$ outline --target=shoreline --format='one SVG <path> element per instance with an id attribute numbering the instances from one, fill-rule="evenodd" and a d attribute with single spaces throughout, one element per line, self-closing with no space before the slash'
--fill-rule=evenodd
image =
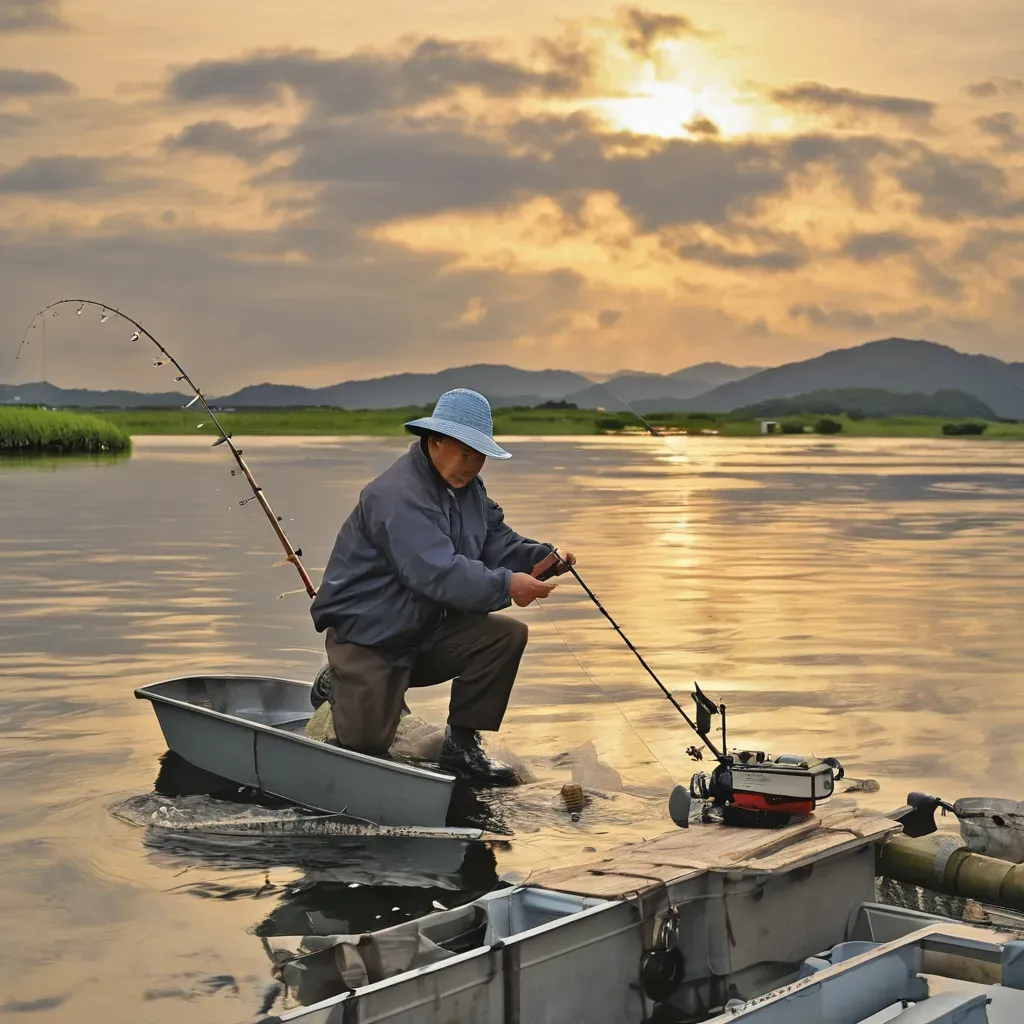
<path id="1" fill-rule="evenodd" d="M 839 442 L 846 440 L 884 438 L 999 441 L 1024 441 L 1024 422 L 943 419 L 935 417 L 904 416 L 879 419 L 813 414 L 791 416 L 775 421 L 734 419 L 726 415 L 683 413 L 645 413 L 644 417 L 662 437 L 711 442 L 718 438 L 749 438 L 775 445 L 788 439 Z M 128 409 L 88 411 L 28 409 L 0 410 L 0 426 L 7 421 L 7 431 L 0 429 L 0 455 L 119 450 L 130 451 L 133 438 L 193 438 L 201 445 L 210 446 L 221 436 L 206 412 L 180 409 Z M 408 439 L 403 423 L 423 411 L 405 408 L 363 411 L 317 407 L 288 409 L 214 410 L 225 431 L 236 439 L 279 438 L 335 440 L 365 438 Z M 504 438 L 630 440 L 651 436 L 632 414 L 573 409 L 518 408 L 493 410 L 495 436 Z M 773 431 L 763 434 L 762 423 L 775 423 Z"/>
<path id="2" fill-rule="evenodd" d="M 1024 440 L 1024 423 L 910 416 L 864 419 L 840 415 L 811 414 L 781 418 L 774 433 L 762 434 L 761 420 L 733 419 L 726 414 L 644 413 L 644 419 L 665 436 L 712 440 L 716 437 L 758 437 L 768 442 L 783 437 L 840 439 L 858 437 L 929 437 L 945 439 Z M 407 437 L 402 424 L 422 411 L 402 408 L 358 411 L 319 407 L 314 408 L 214 411 L 227 432 L 237 436 L 378 437 Z M 631 437 L 648 435 L 632 414 L 590 410 L 554 410 L 538 409 L 494 409 L 494 434 L 507 437 Z M 181 410 L 115 410 L 97 414 L 132 436 L 209 436 L 212 443 L 217 431 L 205 414 Z M 943 433 L 972 426 L 983 430 L 980 434 Z"/>

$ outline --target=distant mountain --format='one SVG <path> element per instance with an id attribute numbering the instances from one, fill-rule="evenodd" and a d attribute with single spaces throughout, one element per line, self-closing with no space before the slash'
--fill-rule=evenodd
<path id="1" fill-rule="evenodd" d="M 235 393 L 216 399 L 219 404 L 235 406 L 306 406 L 321 405 L 357 409 L 370 409 L 425 405 L 434 402 L 444 391 L 464 386 L 484 393 L 494 407 L 512 404 L 537 404 L 543 400 L 564 398 L 568 393 L 589 385 L 590 381 L 576 373 L 559 370 L 528 371 L 504 365 L 479 364 L 426 374 L 406 373 L 371 379 L 351 381 L 315 389 L 267 384 L 246 387 Z"/>
<path id="2" fill-rule="evenodd" d="M 728 383 L 745 379 L 762 371 L 766 368 L 755 366 L 741 367 L 719 362 L 706 362 L 685 368 L 668 375 L 671 379 L 680 380 L 691 380 L 704 382 L 713 388 Z"/>
<path id="3" fill-rule="evenodd" d="M 675 399 L 690 398 L 711 390 L 715 386 L 695 381 L 676 381 L 661 375 L 630 375 L 614 378 L 605 384 L 594 384 L 564 396 L 567 400 L 576 404 L 579 408 L 594 409 L 598 408 L 613 409 L 625 409 L 625 403 L 633 404 L 648 398 L 670 395 Z"/>
<path id="4" fill-rule="evenodd" d="M 975 396 L 1003 418 L 1024 418 L 1024 363 L 1007 363 L 991 356 L 963 354 L 947 346 L 921 340 L 891 338 L 871 342 L 852 348 L 831 351 L 817 358 L 768 369 L 742 380 L 725 384 L 697 397 L 685 400 L 677 407 L 693 411 L 725 412 L 771 399 L 792 397 L 814 391 L 853 388 L 877 388 L 899 393 L 917 392 L 927 394 L 945 390 L 959 390 Z"/>
<path id="5" fill-rule="evenodd" d="M 606 383 L 611 380 L 618 377 L 641 377 L 645 376 L 658 377 L 662 377 L 665 375 L 659 373 L 647 371 L 628 369 L 621 369 L 613 372 L 593 372 L 589 371 L 582 374 L 588 381 L 599 383 Z"/>
<path id="6" fill-rule="evenodd" d="M 848 414 L 852 416 L 875 419 L 896 416 L 926 416 L 959 419 L 973 418 L 991 420 L 996 418 L 994 411 L 978 398 L 962 391 L 938 391 L 931 395 L 916 393 L 898 393 L 880 389 L 851 388 L 838 390 L 821 390 L 789 398 L 770 399 L 763 402 L 733 410 L 729 415 L 744 419 L 774 419 L 803 414 L 830 415 Z"/>
<path id="7" fill-rule="evenodd" d="M 651 400 L 677 402 L 695 397 L 711 390 L 726 382 L 737 381 L 761 371 L 756 367 L 735 367 L 720 363 L 703 363 L 665 375 L 642 373 L 622 374 L 602 383 L 597 383 L 565 397 L 581 408 L 623 409 L 626 402 L 634 406 L 638 401 L 648 406 Z M 660 405 L 658 411 L 668 411 Z"/>
<path id="8" fill-rule="evenodd" d="M 94 391 L 82 389 L 63 389 L 45 382 L 37 382 L 15 385 L 0 384 L 0 404 L 44 405 L 48 406 L 93 408 L 100 407 L 172 407 L 184 405 L 190 398 L 189 394 L 175 392 L 145 393 L 123 390 Z"/>
<path id="9" fill-rule="evenodd" d="M 990 356 L 970 355 L 930 342 L 894 338 L 829 352 L 817 358 L 768 369 L 705 362 L 667 375 L 640 373 L 620 374 L 601 386 L 579 373 L 559 370 L 528 371 L 505 365 L 480 364 L 425 374 L 406 373 L 315 388 L 266 383 L 246 387 L 232 394 L 209 399 L 213 405 L 236 407 L 331 406 L 352 409 L 373 409 L 431 405 L 444 390 L 466 386 L 485 393 L 493 406 L 537 405 L 544 401 L 568 399 L 581 408 L 622 409 L 624 401 L 641 411 L 695 411 L 724 412 L 772 399 L 789 398 L 811 392 L 863 388 L 930 395 L 940 391 L 962 391 L 975 397 L 1001 417 L 1024 419 L 1024 363 L 1007 363 Z M 94 391 L 60 388 L 47 383 L 0 385 L 0 404 L 41 404 L 60 407 L 177 407 L 186 403 L 191 395 L 174 392 Z"/>
<path id="10" fill-rule="evenodd" d="M 269 383 L 263 383 L 256 385 L 249 385 L 230 395 L 220 398 L 207 400 L 223 405 L 259 407 L 308 406 L 327 403 L 313 398 L 325 389 L 310 389 L 302 386 L 280 385 Z"/>
<path id="11" fill-rule="evenodd" d="M 486 395 L 493 406 L 536 405 L 546 400 L 558 399 L 589 384 L 589 380 L 573 372 L 557 370 L 527 371 L 508 366 L 484 364 L 444 370 L 431 374 L 401 374 L 379 378 L 346 382 L 320 388 L 265 383 L 245 387 L 229 395 L 207 398 L 214 405 L 236 407 L 331 406 L 355 409 L 391 408 L 432 404 L 443 392 L 456 387 L 469 387 Z M 46 382 L 16 385 L 0 385 L 0 404 L 15 403 L 87 408 L 106 407 L 172 407 L 184 404 L 191 396 L 174 392 L 154 394 L 129 391 L 91 391 L 79 389 L 62 389 Z"/>
<path id="12" fill-rule="evenodd" d="M 320 388 L 264 383 L 247 386 L 233 393 L 209 399 L 211 404 L 236 408 L 326 406 L 354 409 L 371 409 L 429 405 L 442 393 L 456 387 L 469 387 L 486 395 L 493 406 L 535 406 L 545 401 L 568 399 L 583 408 L 614 407 L 616 402 L 602 386 L 577 373 L 559 370 L 528 371 L 504 365 L 480 364 L 425 374 L 403 374 L 344 382 Z M 80 389 L 62 389 L 47 383 L 0 385 L 0 404 L 14 403 L 16 395 L 21 403 L 76 407 L 174 407 L 187 401 L 190 395 L 173 392 L 155 394 L 130 391 L 91 391 Z M 644 396 L 668 394 L 677 399 L 695 396 L 720 384 L 723 378 L 737 379 L 747 371 L 718 364 L 700 364 L 708 373 L 708 380 L 688 377 L 694 367 L 670 376 L 643 372 L 616 376 L 607 385 L 627 403 Z"/>

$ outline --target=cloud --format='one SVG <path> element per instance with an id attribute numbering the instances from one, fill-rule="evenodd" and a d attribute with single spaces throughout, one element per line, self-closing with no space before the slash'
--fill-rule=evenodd
<path id="1" fill-rule="evenodd" d="M 571 41 L 548 47 L 548 56 L 535 67 L 499 59 L 480 44 L 427 39 L 398 49 L 366 51 L 331 59 L 310 51 L 276 51 L 228 61 L 206 61 L 177 70 L 166 88 L 168 97 L 183 102 L 215 100 L 250 106 L 269 102 L 289 89 L 312 102 L 313 110 L 286 140 L 273 141 L 258 128 L 236 128 L 226 121 L 203 121 L 167 140 L 168 147 L 228 153 L 254 164 L 272 150 L 294 150 L 294 162 L 253 180 L 254 187 L 275 186 L 275 202 L 295 185 L 308 197 L 315 190 L 318 215 L 357 226 L 521 202 L 536 196 L 551 196 L 569 210 L 590 192 L 613 192 L 643 231 L 685 223 L 721 223 L 742 212 L 752 215 L 769 198 L 787 195 L 797 178 L 806 184 L 824 173 L 834 173 L 862 208 L 870 208 L 880 176 L 880 158 L 905 170 L 929 151 L 876 135 L 839 137 L 824 133 L 789 138 L 765 136 L 723 140 L 711 119 L 695 117 L 687 128 L 699 137 L 659 139 L 603 128 L 584 112 L 540 115 L 493 123 L 456 110 L 444 117 L 413 114 L 419 104 L 473 83 L 493 95 L 515 98 L 533 90 L 582 88 L 588 65 L 585 48 Z M 926 116 L 934 108 L 923 102 L 813 86 L 815 100 L 879 107 L 901 116 Z M 634 8 L 625 15 L 629 29 L 648 42 L 662 33 L 692 31 L 689 20 L 676 16 L 648 15 Z M 779 269 L 801 265 L 792 253 L 738 254 L 704 252 L 704 257 Z M 910 190 L 927 194 L 927 210 L 950 210 L 950 196 L 931 195 L 940 186 L 918 167 Z M 572 73 L 551 71 L 554 52 L 585 55 L 567 58 Z M 787 90 L 791 100 L 810 101 L 809 85 Z"/>
<path id="2" fill-rule="evenodd" d="M 550 196 L 569 208 L 591 192 L 614 193 L 642 230 L 655 230 L 666 225 L 694 223 L 720 224 L 742 211 L 753 213 L 759 201 L 787 194 L 793 175 L 832 167 L 857 194 L 870 193 L 872 160 L 889 148 L 882 140 L 811 138 L 777 141 L 652 139 L 620 133 L 604 133 L 583 117 L 522 119 L 503 133 L 471 134 L 466 125 L 445 121 L 366 118 L 331 124 L 306 124 L 296 129 L 285 143 L 298 152 L 294 162 L 257 179 L 257 184 L 319 186 L 319 217 L 362 225 L 522 202 L 532 197 Z"/>
<path id="3" fill-rule="evenodd" d="M 681 246 L 676 249 L 677 255 L 684 260 L 693 260 L 712 266 L 728 269 L 743 269 L 782 272 L 792 271 L 806 264 L 808 255 L 802 251 L 790 251 L 779 249 L 756 252 L 742 252 L 730 250 L 720 245 L 703 242 L 699 242 Z"/>
<path id="4" fill-rule="evenodd" d="M 187 126 L 177 134 L 164 139 L 164 148 L 171 152 L 184 150 L 231 155 L 249 163 L 255 164 L 260 162 L 280 145 L 267 136 L 273 125 L 239 128 L 223 120 L 197 122 Z"/>
<path id="5" fill-rule="evenodd" d="M 0 33 L 27 33 L 31 32 L 64 30 L 68 27 L 61 17 L 61 0 L 0 0 Z"/>
<path id="6" fill-rule="evenodd" d="M 295 152 L 294 161 L 252 180 L 256 186 L 301 187 L 315 205 L 313 218 L 338 224 L 372 225 L 521 204 L 537 197 L 549 197 L 570 213 L 590 194 L 612 194 L 643 233 L 686 224 L 726 225 L 741 216 L 756 219 L 771 201 L 826 182 L 834 174 L 861 208 L 872 211 L 878 192 L 888 201 L 901 186 L 925 216 L 951 221 L 980 216 L 1013 217 L 1024 204 L 1014 196 L 1006 171 L 990 161 L 940 152 L 916 142 L 896 142 L 877 135 L 838 137 L 823 133 L 786 138 L 651 138 L 605 128 L 583 113 L 522 118 L 507 125 L 481 127 L 471 120 L 377 114 L 335 122 L 307 121 L 273 146 Z M 805 252 L 788 245 L 679 249 L 679 255 L 711 265 L 785 271 L 805 266 Z M 883 230 L 847 240 L 845 254 L 861 262 L 913 249 L 911 242 Z M 219 123 L 202 131 L 202 144 L 257 159 L 261 151 L 259 135 Z"/>
<path id="7" fill-rule="evenodd" d="M 504 130 L 504 141 L 514 149 L 524 149 L 548 159 L 555 157 L 559 150 L 582 140 L 590 139 L 600 144 L 605 141 L 622 143 L 626 147 L 641 140 L 627 132 L 615 133 L 604 127 L 588 113 L 579 111 L 562 116 L 541 114 L 534 116 L 524 116 L 507 125 Z"/>
<path id="8" fill-rule="evenodd" d="M 923 292 L 956 300 L 963 294 L 962 282 L 919 254 L 921 239 L 901 232 L 889 232 L 861 233 L 850 235 L 840 250 L 843 255 L 859 263 L 870 263 L 892 256 L 911 256 L 918 286 Z"/>
<path id="9" fill-rule="evenodd" d="M 958 300 L 963 294 L 963 284 L 959 279 L 949 274 L 933 263 L 921 257 L 917 257 L 914 262 L 918 286 L 923 292 L 953 300 Z"/>
<path id="10" fill-rule="evenodd" d="M 971 231 L 959 247 L 955 255 L 955 259 L 968 263 L 986 263 L 994 256 L 1008 250 L 1024 249 L 1024 230 L 1010 230 L 999 228 L 984 228 Z"/>
<path id="11" fill-rule="evenodd" d="M 11 136 L 28 129 L 37 126 L 42 123 L 38 118 L 24 115 L 0 112 L 0 137 Z"/>
<path id="12" fill-rule="evenodd" d="M 619 322 L 622 316 L 622 311 L 615 309 L 604 309 L 599 311 L 597 318 L 597 324 L 600 329 L 609 329 Z"/>
<path id="13" fill-rule="evenodd" d="M 932 319 L 936 311 L 928 305 L 885 311 L 873 314 L 860 310 L 841 308 L 826 311 L 816 304 L 798 304 L 790 307 L 789 314 L 792 319 L 804 320 L 813 326 L 843 331 L 889 330 L 903 328 Z"/>
<path id="14" fill-rule="evenodd" d="M 298 148 L 298 156 L 290 166 L 275 170 L 260 180 L 269 183 L 287 182 L 323 186 L 319 209 L 341 215 L 350 223 L 375 223 L 447 210 L 479 208 L 506 201 L 520 189 L 542 188 L 552 175 L 536 158 L 511 156 L 501 142 L 468 136 L 458 130 L 412 130 L 403 126 L 361 121 L 342 125 L 298 128 L 289 141 Z"/>
<path id="15" fill-rule="evenodd" d="M 787 174 L 795 174 L 811 168 L 830 167 L 859 206 L 869 208 L 873 201 L 877 177 L 876 164 L 883 156 L 897 162 L 904 157 L 905 149 L 899 145 L 879 136 L 857 136 L 845 138 L 820 133 L 811 135 L 801 135 L 786 141 L 786 155 L 784 164 Z"/>
<path id="16" fill-rule="evenodd" d="M 95 197 L 96 192 L 115 194 L 136 190 L 145 184 L 141 179 L 117 180 L 114 174 L 123 166 L 121 161 L 113 158 L 100 158 L 68 155 L 52 157 L 32 157 L 14 168 L 0 171 L 0 194 L 33 195 L 43 197 L 73 197 L 79 193 L 84 198 Z"/>
<path id="17" fill-rule="evenodd" d="M 1018 130 L 1020 122 L 1017 116 L 1010 112 L 1001 112 L 975 119 L 975 124 L 981 132 L 994 138 L 999 142 L 1004 152 L 1011 153 L 1024 149 L 1024 136 Z"/>
<path id="18" fill-rule="evenodd" d="M 818 304 L 796 304 L 789 308 L 789 316 L 793 319 L 802 319 L 814 326 L 834 328 L 845 330 L 868 330 L 875 326 L 876 320 L 874 316 L 865 312 L 846 309 L 839 309 L 829 312 L 824 311 Z"/>
<path id="19" fill-rule="evenodd" d="M 648 12 L 638 8 L 628 8 L 621 12 L 621 18 L 624 25 L 624 42 L 629 49 L 646 57 L 650 57 L 656 44 L 662 40 L 702 34 L 688 17 L 680 15 Z"/>
<path id="20" fill-rule="evenodd" d="M 551 47 L 545 53 L 555 63 L 553 67 L 534 69 L 493 56 L 482 44 L 429 38 L 405 48 L 385 53 L 369 49 L 339 58 L 325 58 L 313 50 L 261 51 L 241 59 L 204 61 L 176 72 L 165 87 L 168 98 L 183 103 L 217 101 L 249 106 L 278 102 L 288 90 L 314 104 L 319 114 L 330 117 L 362 115 L 373 112 L 414 108 L 430 100 L 448 96 L 463 88 L 473 87 L 492 97 L 512 97 L 532 93 L 559 95 L 576 93 L 582 86 L 587 64 L 567 61 L 565 52 Z"/>
<path id="21" fill-rule="evenodd" d="M 822 112 L 840 111 L 852 115 L 875 114 L 888 115 L 904 121 L 920 124 L 930 121 L 937 106 L 931 101 L 888 95 L 866 93 L 847 88 L 837 88 L 814 82 L 807 82 L 784 88 L 772 90 L 770 97 L 780 105 L 804 108 Z"/>
<path id="22" fill-rule="evenodd" d="M 488 307 L 481 296 L 473 296 L 468 299 L 464 308 L 456 318 L 448 323 L 447 326 L 461 327 L 474 326 L 482 322 L 488 314 Z"/>
<path id="23" fill-rule="evenodd" d="M 82 295 L 108 296 L 113 282 L 127 312 L 150 324 L 208 391 L 221 394 L 259 379 L 325 384 L 402 364 L 410 370 L 429 370 L 462 363 L 491 361 L 496 347 L 529 330 L 540 331 L 552 313 L 572 309 L 580 300 L 581 282 L 576 275 L 561 273 L 510 278 L 497 270 L 445 276 L 441 258 L 411 254 L 351 238 L 317 261 L 290 262 L 285 255 L 296 239 L 278 231 L 158 230 L 127 226 L 99 237 L 55 229 L 42 236 L 18 241 L 0 229 L 0 292 L 6 309 L 27 309 L 26 318 L 72 282 Z M 64 336 L 62 375 L 80 386 L 109 386 L 112 374 L 126 386 L 154 390 L 171 389 L 171 374 L 150 368 L 148 358 L 128 343 L 128 332 L 113 332 L 85 318 Z M 451 322 L 471 308 L 487 307 L 487 315 L 468 330 Z M 70 343 L 84 337 L 95 341 L 87 346 Z"/>
<path id="24" fill-rule="evenodd" d="M 970 84 L 966 88 L 967 94 L 977 98 L 988 98 L 1000 95 L 1011 96 L 1024 95 L 1024 81 L 1013 78 L 995 78 Z"/>
<path id="25" fill-rule="evenodd" d="M 720 133 L 718 126 L 712 121 L 705 117 L 696 117 L 684 126 L 686 131 L 693 135 L 698 135 L 712 137 L 718 136 Z"/>
<path id="26" fill-rule="evenodd" d="M 912 158 L 894 173 L 905 190 L 919 198 L 921 213 L 945 221 L 954 221 L 974 217 L 1014 218 L 1024 213 L 1024 197 L 1012 192 L 1008 176 L 1003 169 L 987 160 L 937 152 L 921 145 L 912 148 Z"/>
<path id="27" fill-rule="evenodd" d="M 912 236 L 898 232 L 888 231 L 887 232 L 859 233 L 850 236 L 842 246 L 842 254 L 858 262 L 871 262 L 880 258 L 914 252 L 918 245 L 918 240 Z"/>
<path id="28" fill-rule="evenodd" d="M 593 78 L 601 59 L 601 54 L 592 41 L 585 38 L 577 26 L 566 26 L 561 36 L 557 38 L 539 37 L 533 41 L 533 58 L 549 72 L 561 75 L 566 82 L 578 83 L 578 87 L 582 87 Z"/>
<path id="29" fill-rule="evenodd" d="M 20 97 L 31 97 L 43 95 L 66 95 L 76 92 L 74 85 L 59 75 L 51 72 L 45 72 L 0 68 L 0 98 Z"/>

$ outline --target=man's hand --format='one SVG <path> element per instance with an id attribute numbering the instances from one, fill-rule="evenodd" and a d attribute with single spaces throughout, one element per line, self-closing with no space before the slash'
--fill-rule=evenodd
<path id="1" fill-rule="evenodd" d="M 568 571 L 568 566 L 574 566 L 577 560 L 575 555 L 570 551 L 556 548 L 555 552 L 559 560 L 556 569 L 556 575 L 561 575 Z"/>
<path id="2" fill-rule="evenodd" d="M 568 571 L 568 567 L 576 564 L 576 557 L 571 551 L 565 551 L 556 548 L 532 568 L 531 576 L 538 578 L 549 577 L 553 575 L 562 575 Z"/>
<path id="3" fill-rule="evenodd" d="M 520 572 L 512 575 L 509 587 L 509 593 L 515 604 L 521 607 L 525 607 L 537 599 L 545 599 L 558 584 L 541 581 L 526 573 Z"/>

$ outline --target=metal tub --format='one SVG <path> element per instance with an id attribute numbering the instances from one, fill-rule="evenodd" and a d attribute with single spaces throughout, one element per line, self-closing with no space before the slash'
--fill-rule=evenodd
<path id="1" fill-rule="evenodd" d="M 484 922 L 476 946 L 426 966 L 415 968 L 310 1005 L 282 1012 L 279 1016 L 262 1018 L 264 1024 L 437 1024 L 443 1022 L 482 1024 L 565 1024 L 576 1021 L 606 1024 L 632 1024 L 642 1017 L 641 995 L 635 990 L 642 937 L 636 905 L 627 902 L 593 899 L 528 887 L 492 892 L 471 905 L 377 933 L 383 949 L 393 948 L 398 931 L 418 926 L 425 938 L 444 929 L 431 924 L 476 907 Z M 319 956 L 321 960 L 334 952 L 328 947 Z"/>

